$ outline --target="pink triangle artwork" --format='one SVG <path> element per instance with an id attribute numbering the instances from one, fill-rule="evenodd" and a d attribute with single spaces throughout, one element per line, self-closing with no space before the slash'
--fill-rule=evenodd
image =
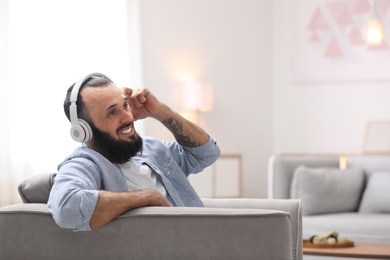
<path id="1" fill-rule="evenodd" d="M 372 8 L 370 0 L 295 0 L 293 28 L 293 77 L 295 82 L 332 82 L 374 80 L 385 80 L 390 79 L 390 74 L 386 68 L 390 68 L 390 0 L 374 0 L 378 13 L 385 26 L 385 38 L 382 44 L 375 46 L 371 46 L 366 43 L 363 36 L 364 27 Z"/>

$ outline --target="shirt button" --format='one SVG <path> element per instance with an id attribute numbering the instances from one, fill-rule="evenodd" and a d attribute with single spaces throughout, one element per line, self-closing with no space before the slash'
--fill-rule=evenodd
<path id="1" fill-rule="evenodd" d="M 168 171 L 166 173 L 167 175 L 171 175 L 169 174 L 172 172 Z"/>

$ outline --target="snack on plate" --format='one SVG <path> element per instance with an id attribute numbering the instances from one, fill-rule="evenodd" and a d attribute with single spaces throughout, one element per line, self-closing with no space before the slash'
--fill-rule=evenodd
<path id="1" fill-rule="evenodd" d="M 323 245 L 327 244 L 328 245 L 334 245 L 338 243 L 342 243 L 348 241 L 345 237 L 341 237 L 341 238 L 338 237 L 338 233 L 334 231 L 330 231 L 320 235 L 313 235 L 309 240 L 312 244 Z"/>
<path id="2" fill-rule="evenodd" d="M 340 237 L 339 239 L 339 234 L 334 231 L 330 231 L 320 235 L 315 235 L 311 236 L 309 240 L 303 240 L 303 247 L 306 248 L 339 248 L 354 247 L 354 242 L 349 240 L 344 237 Z"/>

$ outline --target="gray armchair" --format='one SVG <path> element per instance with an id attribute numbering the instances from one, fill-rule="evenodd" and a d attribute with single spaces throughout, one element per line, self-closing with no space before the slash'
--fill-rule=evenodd
<path id="1" fill-rule="evenodd" d="M 301 206 L 299 200 L 225 199 L 204 199 L 205 208 L 157 207 L 146 207 L 128 211 L 101 228 L 87 232 L 75 232 L 60 228 L 56 225 L 47 208 L 46 204 L 54 174 L 40 174 L 26 180 L 20 184 L 19 189 L 24 204 L 17 204 L 0 208 L 0 255 L 6 259 L 276 259 L 280 260 L 287 259 L 302 260 L 301 223 Z"/>

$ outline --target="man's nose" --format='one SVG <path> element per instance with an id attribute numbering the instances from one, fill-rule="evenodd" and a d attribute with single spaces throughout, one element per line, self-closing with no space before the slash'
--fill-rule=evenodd
<path id="1" fill-rule="evenodd" d="M 132 113 L 131 112 L 131 111 L 122 110 L 121 113 L 121 119 L 120 123 L 122 124 L 132 122 L 134 121 L 134 117 Z"/>

